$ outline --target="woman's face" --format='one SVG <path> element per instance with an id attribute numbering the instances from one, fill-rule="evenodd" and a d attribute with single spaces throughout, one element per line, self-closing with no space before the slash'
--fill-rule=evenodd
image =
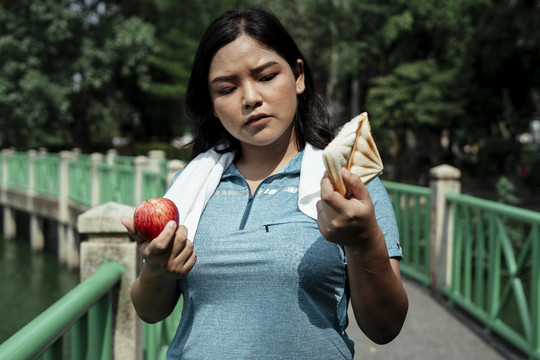
<path id="1" fill-rule="evenodd" d="M 275 52 L 264 48 L 257 41 L 246 35 L 242 35 L 234 41 L 221 48 L 214 57 L 210 65 L 208 82 L 210 94 L 213 106 L 214 115 L 219 118 L 226 130 L 234 137 L 239 140 L 242 147 L 278 145 L 288 146 L 294 139 L 293 122 L 296 111 L 297 101 L 297 95 L 303 93 L 305 88 L 303 69 L 303 62 L 298 59 L 296 75 L 292 70 L 287 61 Z"/>

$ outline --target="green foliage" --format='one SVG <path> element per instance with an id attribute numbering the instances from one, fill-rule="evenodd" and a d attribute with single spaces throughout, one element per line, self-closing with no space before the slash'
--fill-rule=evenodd
<path id="1" fill-rule="evenodd" d="M 521 157 L 514 139 L 528 128 L 528 122 L 534 112 L 540 112 L 539 88 L 540 80 L 540 8 L 537 1 L 502 1 L 480 0 L 441 1 L 433 0 L 276 0 L 266 4 L 287 27 L 308 59 L 321 88 L 326 92 L 338 122 L 343 123 L 361 111 L 369 111 L 375 137 L 387 164 L 387 176 L 415 181 L 425 168 L 445 162 L 461 165 L 466 155 L 457 150 L 480 145 L 478 156 L 471 160 L 471 171 L 496 177 L 515 174 L 519 167 L 529 171 L 521 176 L 525 184 L 538 184 L 538 159 Z M 226 10 L 245 4 L 262 3 L 255 0 L 176 0 L 91 1 L 23 0 L 0 3 L 0 136 L 1 146 L 33 147 L 46 146 L 57 148 L 77 146 L 85 151 L 110 146 L 113 136 L 130 137 L 136 144 L 156 139 L 165 142 L 192 130 L 192 124 L 185 112 L 184 96 L 192 60 L 202 33 L 211 20 Z M 441 147 L 441 135 L 448 134 L 449 146 Z"/>
<path id="2" fill-rule="evenodd" d="M 455 70 L 441 70 L 432 58 L 403 64 L 397 67 L 391 74 L 377 78 L 376 86 L 370 90 L 367 101 L 370 114 L 377 120 L 373 126 L 380 127 L 391 127 L 395 128 L 404 127 L 417 128 L 425 126 L 444 128 L 448 126 L 464 112 L 457 100 L 453 99 L 452 85 L 455 78 Z"/>
<path id="3" fill-rule="evenodd" d="M 0 143 L 3 147 L 27 143 L 37 145 L 42 144 L 43 129 L 47 127 L 49 136 L 58 138 L 67 135 L 64 126 L 72 120 L 69 110 L 69 101 L 67 97 L 71 90 L 71 76 L 61 76 L 62 69 L 68 66 L 74 55 L 68 51 L 64 54 L 64 58 L 58 57 L 73 40 L 72 32 L 78 20 L 77 15 L 70 12 L 63 13 L 64 5 L 52 1 L 42 2 L 20 1 L 0 4 L 0 65 L 0 124 L 4 130 L 0 134 Z"/>
<path id="4" fill-rule="evenodd" d="M 130 103 L 129 92 L 147 90 L 151 84 L 146 58 L 153 44 L 153 25 L 146 23 L 136 16 L 126 17 L 112 5 L 108 7 L 82 1 L 61 2 L 50 0 L 2 3 L 0 10 L 0 123 L 5 130 L 0 135 L 1 146 L 16 146 L 22 148 L 57 145 L 63 143 L 65 147 L 77 146 L 85 150 L 90 150 L 91 144 L 118 134 L 122 124 L 136 125 L 141 113 Z M 131 88 L 124 88 L 127 82 Z"/>
<path id="5" fill-rule="evenodd" d="M 496 190 L 498 197 L 498 201 L 506 204 L 513 205 L 519 204 L 521 202 L 520 198 L 516 194 L 516 187 L 508 177 L 502 175 L 499 179 L 496 184 Z"/>

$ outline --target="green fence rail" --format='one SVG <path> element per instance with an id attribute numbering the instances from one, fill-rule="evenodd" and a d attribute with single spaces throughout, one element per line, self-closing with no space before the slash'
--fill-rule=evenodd
<path id="1" fill-rule="evenodd" d="M 395 213 L 400 235 L 400 242 L 404 258 L 400 265 L 401 271 L 406 275 L 427 286 L 431 284 L 430 255 L 430 213 L 431 209 L 430 188 L 385 181 L 384 184 L 387 189 L 391 199 Z"/>
<path id="2" fill-rule="evenodd" d="M 15 152 L 9 159 L 7 164 L 8 172 L 7 183 L 9 187 L 20 190 L 27 190 L 29 185 L 28 162 L 28 157 L 27 153 L 23 152 Z"/>
<path id="3" fill-rule="evenodd" d="M 127 205 L 136 206 L 135 193 L 135 169 L 133 166 L 124 164 L 118 165 L 99 164 L 98 167 L 100 188 L 99 201 L 101 203 L 112 201 Z"/>
<path id="4" fill-rule="evenodd" d="M 79 204 L 90 206 L 91 202 L 92 177 L 91 175 L 92 167 L 90 155 L 82 154 L 78 154 L 75 159 L 68 163 L 69 181 L 69 199 Z"/>
<path id="5" fill-rule="evenodd" d="M 168 174 L 165 162 L 161 162 L 160 166 L 160 170 L 156 173 L 155 171 L 143 170 L 143 199 L 153 198 L 159 195 L 155 194 L 164 194 L 168 187 Z"/>
<path id="6" fill-rule="evenodd" d="M 50 154 L 46 153 L 44 154 L 38 154 L 35 159 L 34 172 L 35 177 L 34 189 L 37 194 L 54 197 L 59 197 L 59 158 L 57 154 Z"/>
<path id="7" fill-rule="evenodd" d="M 160 322 L 152 324 L 147 323 L 143 323 L 143 358 L 146 360 L 164 360 L 169 345 L 175 334 L 180 321 L 183 304 L 183 296 L 179 300 L 177 305 L 171 315 L 164 320 Z"/>
<path id="8" fill-rule="evenodd" d="M 136 207 L 137 202 L 151 197 L 162 196 L 166 191 L 168 184 L 168 160 L 164 159 L 155 160 L 139 169 L 140 179 L 140 187 L 136 186 L 137 173 L 136 164 L 136 157 L 126 156 L 114 156 L 109 159 L 103 159 L 93 162 L 91 155 L 72 152 L 66 152 L 67 173 L 69 192 L 68 196 L 70 201 L 77 204 L 90 207 L 112 201 Z M 59 197 L 61 193 L 61 187 L 66 186 L 61 184 L 62 158 L 61 154 L 55 154 L 35 152 L 4 152 L 1 159 L 5 166 L 0 166 L 0 174 L 5 171 L 5 176 L 0 177 L 0 183 L 8 188 L 24 192 L 30 190 L 35 194 L 50 197 Z M 92 194 L 97 189 L 98 194 Z"/>
<path id="9" fill-rule="evenodd" d="M 540 213 L 460 194 L 446 193 L 447 207 L 446 218 L 451 219 L 452 251 L 448 260 L 452 269 L 450 284 L 441 290 L 451 303 L 467 312 L 484 324 L 487 331 L 496 333 L 533 359 L 540 360 Z M 137 168 L 137 158 L 116 156 L 110 161 L 93 162 L 89 156 L 79 154 L 69 157 L 69 200 L 83 205 L 94 206 L 96 194 L 91 193 L 98 187 L 99 204 L 110 201 L 135 206 L 138 199 L 162 196 L 168 185 L 167 160 L 155 162 L 144 168 Z M 427 286 L 432 285 L 432 244 L 431 221 L 433 201 L 430 188 L 384 181 L 395 211 L 404 258 L 401 264 L 403 274 Z M 34 193 L 53 196 L 60 194 L 59 155 L 37 153 L 30 157 L 25 153 L 13 152 L 3 158 L 2 175 L 3 185 L 18 190 L 28 190 L 30 183 L 28 165 L 34 164 Z M 182 300 L 172 315 L 160 323 L 143 325 L 143 344 L 144 358 L 148 360 L 162 359 L 179 321 L 182 308 Z M 87 315 L 71 314 L 78 318 L 71 332 L 78 348 L 101 352 L 110 346 L 101 341 L 99 346 L 90 345 L 97 334 L 87 328 L 96 321 L 101 324 L 110 320 L 95 320 L 91 310 Z M 57 338 L 60 330 L 48 329 L 46 334 L 32 335 L 31 353 L 41 352 L 44 340 L 50 348 L 47 353 L 56 354 L 59 346 Z M 16 346 L 10 344 L 21 344 L 20 334 L 0 346 L 0 358 L 4 358 L 7 346 L 12 352 Z M 94 305 L 99 313 L 109 312 L 107 295 Z M 42 316 L 49 317 L 49 310 L 33 321 L 43 322 Z M 28 326 L 26 337 L 35 325 L 32 321 Z M 25 352 L 29 347 L 26 341 L 24 346 L 18 345 Z M 69 325 L 63 324 L 63 330 L 76 320 L 72 319 Z M 101 330 L 96 333 L 103 335 L 107 330 Z M 34 339 L 40 345 L 33 345 Z M 88 304 L 86 299 L 80 303 Z"/>
<path id="10" fill-rule="evenodd" d="M 453 271 L 451 286 L 444 290 L 449 299 L 482 322 L 487 330 L 495 332 L 534 359 L 540 359 L 540 213 L 481 199 L 466 195 L 449 193 L 445 196 L 453 208 L 454 228 L 452 266 Z"/>
<path id="11" fill-rule="evenodd" d="M 115 262 L 108 262 L 101 265 L 94 274 L 78 285 L 67 294 L 11 337 L 0 345 L 0 359 L 18 360 L 39 358 L 43 353 L 44 358 L 59 360 L 64 358 L 64 345 L 63 338 L 67 331 L 71 329 L 71 359 L 112 359 L 112 328 L 113 324 L 112 291 L 120 283 L 125 267 Z"/>

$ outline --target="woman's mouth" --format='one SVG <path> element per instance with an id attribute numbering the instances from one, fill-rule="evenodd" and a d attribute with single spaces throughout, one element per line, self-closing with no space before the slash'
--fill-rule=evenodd
<path id="1" fill-rule="evenodd" d="M 262 126 L 266 124 L 270 119 L 270 115 L 259 113 L 261 114 L 257 114 L 250 116 L 245 124 L 245 126 L 250 127 Z"/>

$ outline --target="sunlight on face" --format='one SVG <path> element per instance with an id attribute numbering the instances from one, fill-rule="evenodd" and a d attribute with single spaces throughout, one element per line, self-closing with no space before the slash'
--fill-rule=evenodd
<path id="1" fill-rule="evenodd" d="M 240 141 L 241 146 L 264 146 L 281 144 L 285 147 L 294 141 L 293 128 L 293 122 L 297 105 L 297 96 L 305 90 L 303 67 L 303 62 L 299 59 L 294 73 L 284 58 L 273 51 L 262 47 L 258 42 L 246 35 L 242 35 L 219 50 L 214 57 L 210 66 L 209 77 L 209 89 L 213 106 L 214 115 L 219 118 L 226 130 L 234 137 Z"/>

